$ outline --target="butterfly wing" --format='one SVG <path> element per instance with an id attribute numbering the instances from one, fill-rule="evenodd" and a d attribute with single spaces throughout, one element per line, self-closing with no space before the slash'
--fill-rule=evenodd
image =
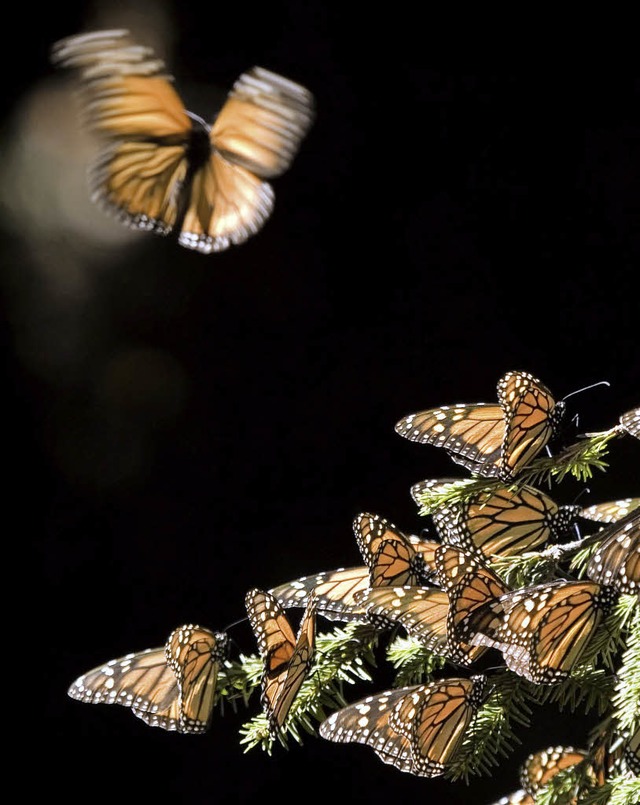
<path id="1" fill-rule="evenodd" d="M 225 633 L 213 632 L 203 627 L 190 624 L 180 627 L 172 632 L 165 646 L 165 651 L 168 664 L 172 667 L 178 681 L 180 693 L 180 731 L 187 733 L 203 733 L 209 728 L 213 712 L 218 674 L 221 665 L 226 657 L 228 645 L 228 639 Z"/>
<path id="2" fill-rule="evenodd" d="M 603 529 L 601 542 L 587 565 L 586 573 L 589 578 L 607 587 L 612 587 L 622 594 L 637 594 L 640 590 L 640 510 L 631 510 L 628 514 Z"/>
<path id="3" fill-rule="evenodd" d="M 504 435 L 498 467 L 498 477 L 507 483 L 517 476 L 521 470 L 533 460 L 555 435 L 565 408 L 564 401 L 556 402 L 548 388 L 528 372 L 506 372 L 497 385 L 498 399 L 504 413 Z"/>
<path id="4" fill-rule="evenodd" d="M 284 611 L 274 596 L 267 592 L 254 588 L 247 592 L 245 602 L 251 625 L 258 641 L 259 650 L 264 662 L 262 682 L 262 700 L 272 731 L 277 731 L 285 721 L 292 703 L 308 671 L 314 650 L 315 622 L 315 600 L 311 595 L 303 616 L 298 636 L 296 637 Z"/>
<path id="5" fill-rule="evenodd" d="M 507 593 L 485 607 L 483 623 L 476 624 L 478 631 L 470 640 L 473 645 L 486 645 L 500 650 L 508 667 L 535 684 L 555 683 L 568 677 L 589 643 L 613 599 L 600 585 L 593 582 L 578 582 L 556 581 Z"/>
<path id="6" fill-rule="evenodd" d="M 312 94 L 302 86 L 263 68 L 255 67 L 239 77 L 210 130 L 211 157 L 196 171 L 179 241 L 184 246 L 206 253 L 218 251 L 243 242 L 261 229 L 273 211 L 274 195 L 272 187 L 265 179 L 279 176 L 289 168 L 313 122 L 314 114 L 314 100 Z"/>
<path id="7" fill-rule="evenodd" d="M 59 66 L 78 69 L 80 78 L 81 116 L 86 127 L 106 143 L 89 173 L 93 200 L 113 213 L 126 225 L 166 235 L 174 228 L 179 212 L 180 193 L 188 170 L 187 150 L 191 137 L 192 123 L 166 71 L 163 61 L 155 57 L 151 49 L 137 44 L 126 30 L 106 30 L 72 36 L 56 42 L 52 49 L 52 61 Z"/>
<path id="8" fill-rule="evenodd" d="M 152 726 L 157 726 L 169 731 L 180 731 L 179 685 L 175 673 L 166 660 L 164 647 L 129 654 L 96 667 L 76 679 L 67 690 L 71 698 L 88 703 L 118 704 L 130 708 L 134 714 Z"/>
<path id="9" fill-rule="evenodd" d="M 586 760 L 587 752 L 570 747 L 555 746 L 530 754 L 527 758 L 520 771 L 520 784 L 527 793 L 534 797 L 541 788 L 548 784 L 550 780 L 560 772 Z"/>
<path id="10" fill-rule="evenodd" d="M 515 491 L 508 486 L 500 486 L 489 491 L 477 493 L 458 503 L 450 504 L 434 511 L 431 516 L 443 541 L 473 552 L 479 552 L 487 558 L 494 556 L 508 556 L 534 550 L 550 540 L 556 540 L 566 535 L 582 510 L 577 506 L 558 506 L 549 496 L 529 485 L 525 485 Z"/>
<path id="11" fill-rule="evenodd" d="M 619 419 L 619 423 L 623 431 L 636 438 L 640 439 L 640 407 L 632 409 L 622 414 Z"/>
<path id="12" fill-rule="evenodd" d="M 433 561 L 436 545 L 430 541 L 412 540 L 387 519 L 378 515 L 367 513 L 361 513 L 353 520 L 353 529 L 360 552 L 369 569 L 371 586 L 393 586 L 414 585 L 426 580 L 433 574 L 428 563 Z"/>
<path id="13" fill-rule="evenodd" d="M 421 586 L 405 586 L 403 587 L 373 587 L 367 591 L 362 600 L 366 610 L 367 618 L 378 628 L 391 628 L 398 624 L 404 628 L 407 634 L 413 637 L 428 648 L 438 653 L 445 653 L 447 646 L 447 627 L 448 599 L 446 593 L 439 589 Z"/>
<path id="14" fill-rule="evenodd" d="M 363 565 L 349 568 L 341 568 L 303 577 L 277 586 L 269 591 L 285 609 L 294 606 L 305 607 L 312 592 L 316 601 L 316 611 L 329 620 L 346 621 L 364 620 L 365 616 L 364 608 L 361 604 L 359 598 L 369 587 L 369 568 Z"/>
<path id="15" fill-rule="evenodd" d="M 580 516 L 591 521 L 607 524 L 617 522 L 628 515 L 631 512 L 636 510 L 640 505 L 640 498 L 624 498 L 622 499 L 602 502 L 583 507 L 580 511 Z"/>
<path id="16" fill-rule="evenodd" d="M 410 741 L 413 760 L 413 773 L 421 776 L 434 777 L 442 775 L 461 743 L 467 728 L 480 702 L 485 683 L 485 677 L 477 676 L 470 679 L 462 678 L 449 678 L 419 686 L 396 703 L 389 719 L 389 726 Z"/>
<path id="17" fill-rule="evenodd" d="M 481 402 L 473 404 L 458 404 L 429 409 L 408 415 L 396 423 L 395 432 L 411 441 L 443 447 L 455 462 L 475 473 L 488 477 L 497 477 L 505 431 L 504 409 L 499 405 Z"/>

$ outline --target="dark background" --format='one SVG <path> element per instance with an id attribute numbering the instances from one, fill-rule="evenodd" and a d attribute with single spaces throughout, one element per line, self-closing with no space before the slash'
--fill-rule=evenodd
<path id="1" fill-rule="evenodd" d="M 640 73 L 635 52 L 625 48 L 625 21 L 582 38 L 533 21 L 453 19 L 444 22 L 402 7 L 364 11 L 288 0 L 256 9 L 205 4 L 119 4 L 117 11 L 79 2 L 40 9 L 37 29 L 26 37 L 27 7 L 19 54 L 6 69 L 2 196 L 2 285 L 10 456 L 7 543 L 16 543 L 25 557 L 5 572 L 11 590 L 7 659 L 34 769 L 29 784 L 73 802 L 125 796 L 146 801 L 255 801 L 259 798 L 358 797 L 371 801 L 492 802 L 517 787 L 516 768 L 529 751 L 551 744 L 584 742 L 589 719 L 541 711 L 505 767 L 468 785 L 410 777 L 382 764 L 367 748 L 332 745 L 313 737 L 269 756 L 256 749 L 244 755 L 237 731 L 259 708 L 217 714 L 206 737 L 181 736 L 150 728 L 124 708 L 82 705 L 65 693 L 74 677 L 108 659 L 162 643 L 175 626 L 192 620 L 218 630 L 244 616 L 244 593 L 251 586 L 269 587 L 304 574 L 360 562 L 350 525 L 357 512 L 374 511 L 414 534 L 427 524 L 418 516 L 408 488 L 419 479 L 463 474 L 437 449 L 411 443 L 394 434 L 393 423 L 409 412 L 445 403 L 494 401 L 496 381 L 506 370 L 525 369 L 543 380 L 558 398 L 599 380 L 610 383 L 569 399 L 579 432 L 603 431 L 639 402 L 637 276 L 640 263 Z M 317 120 L 289 173 L 274 182 L 277 207 L 262 232 L 241 246 L 208 258 L 181 248 L 171 240 L 127 231 L 88 204 L 83 174 L 88 153 L 79 146 L 76 115 L 67 97 L 70 76 L 54 72 L 47 58 L 52 41 L 80 30 L 125 25 L 163 52 L 189 108 L 207 118 L 240 72 L 257 63 L 305 84 L 317 98 Z M 610 471 L 594 478 L 581 502 L 637 495 L 637 445 L 627 438 L 612 445 Z M 247 623 L 233 628 L 235 650 L 256 651 Z M 558 502 L 572 502 L 581 487 L 569 481 L 553 492 Z M 61 171 L 80 188 L 72 217 Z"/>

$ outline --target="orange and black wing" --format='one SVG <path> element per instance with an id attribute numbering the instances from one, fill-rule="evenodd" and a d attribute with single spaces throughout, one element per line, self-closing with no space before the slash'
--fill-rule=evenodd
<path id="1" fill-rule="evenodd" d="M 560 772 L 586 761 L 588 756 L 586 751 L 567 746 L 554 746 L 533 753 L 528 756 L 520 770 L 520 783 L 525 791 L 533 797 Z"/>
<path id="2" fill-rule="evenodd" d="M 179 240 L 182 245 L 206 253 L 218 251 L 243 242 L 261 229 L 273 211 L 274 193 L 268 179 L 279 176 L 289 168 L 313 122 L 314 114 L 314 98 L 306 88 L 277 74 L 260 67 L 255 67 L 239 77 L 210 129 L 211 154 L 209 159 L 195 172 L 188 204 Z"/>
<path id="3" fill-rule="evenodd" d="M 580 510 L 580 516 L 591 521 L 608 524 L 618 522 L 640 506 L 640 498 L 628 498 L 606 501 L 589 505 L 584 507 Z"/>
<path id="4" fill-rule="evenodd" d="M 254 588 L 247 592 L 245 602 L 251 625 L 258 641 L 259 650 L 264 662 L 262 682 L 262 701 L 273 734 L 282 727 L 289 713 L 292 704 L 310 668 L 315 646 L 316 609 L 313 595 L 308 602 L 296 637 L 284 611 L 276 599 L 270 593 Z"/>
<path id="5" fill-rule="evenodd" d="M 341 568 L 301 577 L 268 590 L 284 608 L 293 607 L 306 607 L 311 594 L 316 598 L 316 612 L 331 620 L 348 622 L 365 619 L 365 611 L 359 600 L 359 596 L 369 588 L 369 568 L 363 565 L 349 568 Z"/>
<path id="6" fill-rule="evenodd" d="M 226 658 L 228 647 L 228 636 L 222 632 L 213 632 L 199 625 L 189 624 L 180 627 L 172 632 L 165 647 L 167 661 L 173 669 L 179 684 L 180 696 L 180 732 L 201 733 L 206 731 L 210 725 L 214 708 L 218 675 L 221 666 Z"/>
<path id="7" fill-rule="evenodd" d="M 504 413 L 504 439 L 501 448 L 498 476 L 507 483 L 514 479 L 545 447 L 556 434 L 564 413 L 565 405 L 563 401 L 557 402 L 547 387 L 529 373 L 512 371 L 501 377 L 497 387 L 498 399 Z"/>
<path id="8" fill-rule="evenodd" d="M 181 192 L 189 169 L 188 149 L 192 133 L 192 122 L 176 90 L 162 60 L 155 57 L 151 49 L 137 44 L 127 30 L 106 30 L 72 36 L 54 43 L 51 60 L 58 65 L 78 70 L 80 79 L 81 116 L 86 127 L 105 142 L 89 175 L 93 200 L 105 207 L 126 225 L 162 234 L 170 232 L 178 220 Z"/>
<path id="9" fill-rule="evenodd" d="M 614 589 L 623 594 L 636 595 L 640 594 L 640 509 L 631 511 L 622 518 L 607 526 L 601 531 L 601 540 L 586 569 L 587 576 L 594 581 Z"/>
<path id="10" fill-rule="evenodd" d="M 501 454 L 505 431 L 504 411 L 501 405 L 481 402 L 473 404 L 457 404 L 428 409 L 406 416 L 396 423 L 395 429 L 398 434 L 412 441 L 444 448 L 454 461 L 474 473 L 487 477 L 497 477 L 501 459 Z"/>

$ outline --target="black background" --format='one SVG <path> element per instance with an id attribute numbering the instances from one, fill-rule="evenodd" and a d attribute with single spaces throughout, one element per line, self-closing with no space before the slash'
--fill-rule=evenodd
<path id="1" fill-rule="evenodd" d="M 360 562 L 350 525 L 358 511 L 379 513 L 413 534 L 428 524 L 418 517 L 408 488 L 419 479 L 462 473 L 437 449 L 413 444 L 394 434 L 393 423 L 412 411 L 441 404 L 495 400 L 496 381 L 508 369 L 525 369 L 543 380 L 558 398 L 598 380 L 610 382 L 569 399 L 581 433 L 607 429 L 639 401 L 637 276 L 640 263 L 640 68 L 621 38 L 586 39 L 513 20 L 435 19 L 427 10 L 355 8 L 289 1 L 256 8 L 206 4 L 121 6 L 106 18 L 82 2 L 44 10 L 7 75 L 5 136 L 12 134 L 16 111 L 37 85 L 66 81 L 47 62 L 51 42 L 105 20 L 111 28 L 128 22 L 124 9 L 135 9 L 141 39 L 154 17 L 166 12 L 173 39 L 170 62 L 179 90 L 205 103 L 193 110 L 210 117 L 208 86 L 218 95 L 252 64 L 261 64 L 304 84 L 316 95 L 317 119 L 290 172 L 274 182 L 277 207 L 263 231 L 242 246 L 208 258 L 182 249 L 171 240 L 143 234 L 99 264 L 90 299 L 51 314 L 32 304 L 58 270 L 61 240 L 45 243 L 49 278 L 33 268 L 31 221 L 3 225 L 3 302 L 7 359 L 8 437 L 16 455 L 7 466 L 11 504 L 6 540 L 25 550 L 18 566 L 7 565 L 9 641 L 6 655 L 34 769 L 32 785 L 75 802 L 124 796 L 145 801 L 253 801 L 276 793 L 284 799 L 346 796 L 374 801 L 491 802 L 517 787 L 516 767 L 532 748 L 584 741 L 587 728 L 579 716 L 537 713 L 522 745 L 494 776 L 461 783 L 413 778 L 380 763 L 367 748 L 334 746 L 314 737 L 268 756 L 256 749 L 244 755 L 237 730 L 259 707 L 218 715 L 206 737 L 181 736 L 150 728 L 124 708 L 81 705 L 65 695 L 74 677 L 107 659 L 162 643 L 172 628 L 189 620 L 219 629 L 244 616 L 244 593 L 251 586 L 269 587 L 301 575 Z M 626 439 L 612 445 L 610 472 L 595 477 L 582 501 L 637 495 L 637 445 Z M 246 622 L 231 631 L 241 651 L 252 653 L 256 647 Z M 571 503 L 580 487 L 568 480 L 553 495 Z M 91 338 L 74 340 L 69 333 L 79 316 Z M 51 137 L 64 114 L 53 111 Z"/>

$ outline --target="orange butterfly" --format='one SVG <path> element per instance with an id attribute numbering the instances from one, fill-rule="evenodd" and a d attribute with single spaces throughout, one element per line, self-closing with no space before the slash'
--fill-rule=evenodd
<path id="1" fill-rule="evenodd" d="M 105 142 L 90 172 L 92 199 L 116 215 L 126 226 L 163 235 L 176 231 L 180 245 L 207 255 L 244 242 L 262 228 L 273 211 L 274 193 L 269 181 L 288 170 L 314 119 L 314 98 L 306 88 L 262 67 L 255 67 L 240 75 L 211 125 L 185 108 L 162 61 L 148 48 L 137 43 L 126 30 L 103 30 L 71 36 L 53 44 L 52 63 L 79 70 L 83 122 Z"/>

